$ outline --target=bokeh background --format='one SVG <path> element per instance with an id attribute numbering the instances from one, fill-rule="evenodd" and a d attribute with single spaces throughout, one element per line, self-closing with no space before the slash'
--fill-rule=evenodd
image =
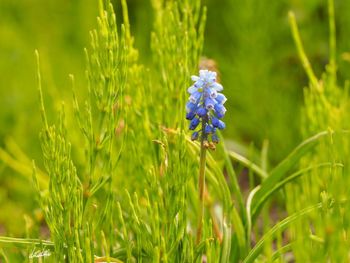
<path id="1" fill-rule="evenodd" d="M 277 0 L 273 1 L 259 0 L 206 0 L 202 2 L 208 7 L 208 15 L 203 56 L 215 60 L 228 98 L 227 107 L 230 113 L 226 118 L 227 128 L 224 135 L 227 141 L 238 147 L 245 154 L 261 148 L 265 139 L 269 142 L 269 159 L 271 163 L 277 162 L 300 142 L 300 111 L 303 99 L 303 89 L 307 84 L 307 79 L 301 67 L 290 32 L 287 16 L 288 10 L 293 10 L 296 14 L 305 48 L 316 72 L 319 76 L 328 61 L 328 25 L 326 0 Z M 76 76 L 77 82 L 84 83 L 84 55 L 83 48 L 89 44 L 89 30 L 96 26 L 98 0 L 16 0 L 0 0 L 0 201 L 0 235 L 22 235 L 26 214 L 38 221 L 42 220 L 34 196 L 34 190 L 28 182 L 31 172 L 31 160 L 35 159 L 40 168 L 41 152 L 38 134 L 41 128 L 36 81 L 34 50 L 38 49 L 40 53 L 45 97 L 49 113 L 53 118 L 61 100 L 69 104 L 72 98 L 68 75 L 72 73 Z M 146 66 L 151 59 L 150 44 L 150 35 L 153 25 L 151 3 L 147 0 L 128 0 L 131 28 L 142 61 Z M 341 83 L 344 79 L 350 79 L 350 17 L 348 13 L 350 9 L 350 1 L 335 1 L 339 74 Z M 114 1 L 116 9 L 120 14 L 119 1 Z M 28 166 L 19 165 L 15 160 L 20 160 Z"/>

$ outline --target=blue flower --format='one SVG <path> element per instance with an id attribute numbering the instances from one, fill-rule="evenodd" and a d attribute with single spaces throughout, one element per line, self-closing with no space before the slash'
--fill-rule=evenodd
<path id="1" fill-rule="evenodd" d="M 227 100 L 227 98 L 225 97 L 226 96 L 220 93 L 218 93 L 218 94 L 215 99 L 216 99 L 217 102 L 221 104 L 224 104 Z"/>
<path id="2" fill-rule="evenodd" d="M 189 102 L 186 104 L 186 112 L 195 111 L 197 109 L 197 105 L 193 103 Z"/>
<path id="3" fill-rule="evenodd" d="M 225 128 L 225 123 L 217 118 L 216 117 L 212 117 L 212 122 L 213 126 L 221 130 Z"/>
<path id="4" fill-rule="evenodd" d="M 226 126 L 224 122 L 220 120 L 219 119 L 219 123 L 217 127 L 217 128 L 221 130 L 224 129 L 225 129 Z"/>
<path id="5" fill-rule="evenodd" d="M 208 90 L 208 94 L 211 99 L 215 99 L 217 97 L 218 93 L 216 89 L 212 88 Z"/>
<path id="6" fill-rule="evenodd" d="M 208 110 L 213 110 L 215 105 L 218 103 L 213 99 L 209 97 L 208 96 L 205 100 L 205 108 Z"/>
<path id="7" fill-rule="evenodd" d="M 218 143 L 219 141 L 219 139 L 216 133 L 215 132 L 212 136 L 212 142 L 214 143 Z"/>
<path id="8" fill-rule="evenodd" d="M 189 129 L 191 130 L 195 130 L 200 122 L 200 119 L 195 117 L 195 118 L 192 119 L 190 123 Z"/>
<path id="9" fill-rule="evenodd" d="M 200 74 L 199 79 L 201 80 L 206 84 L 212 85 L 213 84 L 216 82 L 217 73 L 212 71 L 206 70 L 200 70 L 199 73 Z"/>
<path id="10" fill-rule="evenodd" d="M 200 98 L 202 97 L 202 93 L 197 90 L 198 91 L 193 92 L 190 97 L 189 99 L 191 103 L 195 104 L 199 102 Z"/>
<path id="11" fill-rule="evenodd" d="M 205 127 L 205 133 L 208 134 L 212 133 L 213 129 L 213 126 L 207 123 Z"/>
<path id="12" fill-rule="evenodd" d="M 199 136 L 199 132 L 197 131 L 196 131 L 192 133 L 191 140 L 193 141 L 197 140 Z"/>
<path id="13" fill-rule="evenodd" d="M 223 86 L 222 85 L 218 83 L 214 83 L 212 86 L 212 88 L 213 88 L 217 91 L 219 92 L 223 90 Z"/>
<path id="14" fill-rule="evenodd" d="M 214 117 L 212 117 L 212 124 L 214 127 L 218 127 L 219 126 L 219 122 L 220 120 L 218 118 Z"/>
<path id="15" fill-rule="evenodd" d="M 222 118 L 225 114 L 226 113 L 226 109 L 222 104 L 216 103 L 214 106 L 215 112 L 218 117 L 218 118 Z"/>
<path id="16" fill-rule="evenodd" d="M 201 107 L 197 109 L 197 114 L 199 117 L 203 117 L 207 115 L 208 112 L 207 109 L 206 109 L 202 107 Z"/>
<path id="17" fill-rule="evenodd" d="M 217 82 L 217 73 L 209 70 L 199 70 L 199 76 L 190 76 L 194 84 L 188 88 L 188 93 L 190 94 L 189 101 L 186 105 L 186 118 L 190 121 L 189 130 L 196 130 L 199 124 L 202 123 L 202 129 L 193 132 L 191 139 L 196 141 L 201 134 L 203 141 L 208 141 L 210 136 L 213 143 L 218 143 L 219 139 L 216 133 L 216 129 L 224 129 L 226 125 L 221 119 L 223 118 L 226 112 L 226 108 L 223 106 L 227 99 L 221 92 L 223 90 L 223 86 Z"/>
<path id="18" fill-rule="evenodd" d="M 191 112 L 187 112 L 186 115 L 186 119 L 188 120 L 192 120 L 195 116 L 195 112 L 193 111 L 189 111 Z"/>

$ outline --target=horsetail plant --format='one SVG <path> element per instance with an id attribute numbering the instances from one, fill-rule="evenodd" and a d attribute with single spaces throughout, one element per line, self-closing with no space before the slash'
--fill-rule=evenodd
<path id="1" fill-rule="evenodd" d="M 309 86 L 304 89 L 304 106 L 302 110 L 302 127 L 301 132 L 304 138 L 321 130 L 329 130 L 331 134 L 330 138 L 316 148 L 314 152 L 301 159 L 300 166 L 313 165 L 328 161 L 332 165 L 327 169 L 313 169 L 305 176 L 300 178 L 297 185 L 290 185 L 286 192 L 287 204 L 287 208 L 289 212 L 299 211 L 301 207 L 327 198 L 332 201 L 328 209 L 323 209 L 321 217 L 314 213 L 293 225 L 290 229 L 291 236 L 295 239 L 293 250 L 296 260 L 312 262 L 324 261 L 335 262 L 349 261 L 349 244 L 347 236 L 349 232 L 349 203 L 348 199 L 349 193 L 349 161 L 350 157 L 349 146 L 350 141 L 349 132 L 349 82 L 346 81 L 344 87 L 340 86 L 337 75 L 338 67 L 337 63 L 335 5 L 335 0 L 328 0 L 328 22 L 329 38 L 328 42 L 329 54 L 329 61 L 321 77 L 317 76 L 304 48 L 294 13 L 290 12 L 289 17 L 292 33 L 300 60 L 309 81 Z M 310 235 L 308 239 L 301 237 Z"/>
<path id="2" fill-rule="evenodd" d="M 218 143 L 219 140 L 216 129 L 225 129 L 225 123 L 219 119 L 224 117 L 226 110 L 223 105 L 227 100 L 225 96 L 218 92 L 223 90 L 222 85 L 216 82 L 217 73 L 209 70 L 199 70 L 199 76 L 192 76 L 191 78 L 194 83 L 188 90 L 190 94 L 189 101 L 186 105 L 186 119 L 190 120 L 189 130 L 196 130 L 200 123 L 201 129 L 192 133 L 191 140 L 197 140 L 200 136 L 200 156 L 199 181 L 199 199 L 200 203 L 199 208 L 197 235 L 197 243 L 201 242 L 202 228 L 203 224 L 204 204 L 205 175 L 206 155 L 206 148 L 215 149 L 214 143 Z"/>
<path id="3" fill-rule="evenodd" d="M 42 194 L 37 178 L 34 166 L 34 180 L 39 196 L 39 203 L 44 213 L 45 218 L 51 233 L 52 239 L 55 245 L 55 252 L 54 257 L 57 262 L 63 262 L 68 260 L 70 262 L 91 262 L 93 255 L 93 248 L 90 243 L 81 242 L 81 240 L 88 240 L 92 238 L 88 230 L 90 223 L 84 223 L 83 216 L 83 189 L 82 184 L 77 174 L 77 170 L 72 160 L 71 153 L 71 145 L 67 140 L 67 130 L 65 124 L 65 113 L 63 103 L 60 113 L 58 128 L 54 125 L 49 126 L 45 111 L 41 86 L 41 81 L 39 65 L 39 55 L 36 50 L 38 73 L 39 92 L 41 103 L 41 109 L 44 126 L 42 133 L 40 135 L 45 167 L 50 179 L 48 192 L 46 195 Z"/>
<path id="4" fill-rule="evenodd" d="M 91 40 L 91 47 L 85 50 L 87 67 L 86 72 L 88 87 L 89 100 L 85 101 L 85 108 L 81 110 L 76 94 L 74 76 L 70 75 L 73 92 L 73 108 L 77 123 L 85 143 L 84 149 L 87 165 L 79 169 L 77 165 L 73 163 L 71 144 L 68 139 L 64 108 L 61 109 L 58 127 L 54 125 L 49 126 L 44 105 L 41 83 L 38 52 L 36 52 L 38 68 L 38 79 L 42 118 L 44 126 L 41 136 L 41 142 L 45 166 L 49 179 L 49 188 L 47 194 L 39 196 L 39 203 L 43 211 L 55 245 L 55 251 L 54 255 L 56 262 L 93 262 L 94 258 L 102 254 L 108 259 L 113 251 L 112 247 L 115 242 L 113 213 L 114 201 L 113 179 L 116 173 L 116 166 L 120 158 L 124 140 L 124 136 L 117 137 L 116 130 L 123 109 L 122 96 L 126 80 L 129 36 L 130 32 L 122 25 L 120 35 L 113 7 L 108 0 L 105 4 L 100 0 L 99 16 L 97 20 L 98 28 L 90 32 Z M 128 21 L 127 16 L 126 2 L 122 0 L 124 22 Z M 94 239 L 100 240 L 102 245 L 95 248 Z M 42 192 L 37 182 L 36 184 L 38 192 Z"/>

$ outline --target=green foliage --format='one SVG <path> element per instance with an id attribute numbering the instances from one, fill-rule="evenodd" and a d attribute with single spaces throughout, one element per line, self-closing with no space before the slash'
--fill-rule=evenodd
<path id="1" fill-rule="evenodd" d="M 348 203 L 349 175 L 348 84 L 343 88 L 338 87 L 334 2 L 328 1 L 330 60 L 320 80 L 306 55 L 293 13 L 289 15 L 292 32 L 300 59 L 310 82 L 309 87 L 304 89 L 305 104 L 301 111 L 301 124 L 299 129 L 293 103 L 286 105 L 287 112 L 277 112 L 285 98 L 284 91 L 270 93 L 281 79 L 294 79 L 274 60 L 283 61 L 287 55 L 285 50 L 276 50 L 270 42 L 285 34 L 282 27 L 274 31 L 278 11 L 285 9 L 286 2 L 273 2 L 268 5 L 260 1 L 224 1 L 220 9 L 215 9 L 208 0 L 208 10 L 200 0 L 150 0 L 152 12 L 149 52 L 144 46 L 141 31 L 133 29 L 126 0 L 111 4 L 109 0 L 99 0 L 97 27 L 90 32 L 90 46 L 85 49 L 85 80 L 76 60 L 67 70 L 78 69 L 65 81 L 60 82 L 62 97 L 51 85 L 55 82 L 45 61 L 45 47 L 39 49 L 43 60 L 39 65 L 39 54 L 36 50 L 39 103 L 34 105 L 40 110 L 43 128 L 40 134 L 41 157 L 33 150 L 35 166 L 12 138 L 1 139 L 0 159 L 20 175 L 23 185 L 33 181 L 36 204 L 28 202 L 28 212 L 38 205 L 40 209 L 24 216 L 23 238 L 14 237 L 10 231 L 0 238 L 0 260 L 6 262 L 264 262 L 288 262 L 288 255 L 298 262 L 341 262 L 348 257 L 349 214 Z M 232 96 L 231 105 L 237 105 L 230 118 L 238 117 L 235 125 L 230 126 L 250 138 L 254 132 L 259 145 L 263 137 L 273 137 L 270 157 L 267 143 L 263 143 L 261 153 L 253 147 L 240 151 L 236 143 L 227 139 L 217 145 L 216 152 L 207 151 L 206 161 L 200 159 L 200 144 L 189 139 L 185 117 L 186 90 L 190 83 L 190 77 L 201 67 L 211 67 L 212 61 L 202 57 L 206 25 L 208 34 L 208 54 L 226 53 L 218 57 L 224 86 L 237 85 L 231 90 L 236 91 L 238 86 L 248 87 L 241 97 Z M 237 38 L 234 48 L 227 46 L 213 50 L 213 23 L 217 28 L 231 28 L 223 35 L 229 39 Z M 203 200 L 204 216 L 200 216 L 201 205 L 198 196 L 199 165 L 205 165 L 206 181 Z M 287 81 L 286 88 L 292 96 L 297 98 L 296 83 Z M 303 6 L 307 15 L 317 8 L 317 0 Z M 254 105 L 256 100 L 268 99 L 271 105 L 267 112 L 264 106 Z M 222 22 L 219 27 L 209 19 L 219 10 L 224 11 L 217 20 Z M 296 143 L 299 136 L 294 134 L 297 128 L 304 139 L 294 150 L 286 154 Z M 198 220 L 203 222 L 202 238 L 196 239 Z M 88 12 L 78 0 L 71 8 Z M 288 128 L 276 120 L 292 119 Z M 85 36 L 80 38 L 73 32 L 77 42 L 85 42 Z M 0 174 L 8 174 L 9 169 L 1 167 Z M 7 201 L 0 191 L 0 204 Z M 29 135 L 30 144 L 40 145 Z M 266 18 L 267 7 L 272 15 Z M 258 69 L 252 72 L 252 64 Z M 261 130 L 255 125 L 260 122 Z"/>
<path id="2" fill-rule="evenodd" d="M 347 121 L 349 116 L 348 83 L 343 89 L 338 86 L 337 80 L 336 48 L 334 6 L 333 0 L 328 0 L 329 29 L 329 53 L 330 59 L 325 71 L 320 79 L 317 78 L 303 49 L 293 14 L 290 14 L 293 35 L 305 70 L 309 79 L 309 88 L 305 90 L 305 105 L 302 112 L 302 131 L 305 136 L 326 128 L 331 131 L 329 139 L 320 144 L 311 152 L 301 160 L 301 166 L 319 164 L 326 160 L 331 162 L 331 166 L 327 169 L 312 169 L 309 175 L 300 179 L 298 183 L 287 188 L 287 207 L 290 212 L 299 210 L 301 206 L 317 201 L 330 202 L 329 206 L 325 207 L 321 213 L 314 213 L 295 224 L 290 233 L 295 236 L 296 242 L 293 246 L 293 251 L 297 260 L 341 262 L 348 257 L 347 247 L 348 243 L 346 236 L 348 231 L 348 214 L 347 210 L 348 180 L 349 138 Z M 310 249 L 317 247 L 317 251 Z M 312 229 L 309 228 L 312 221 Z M 303 247 L 303 251 L 298 248 Z M 341 166 L 337 165 L 339 161 Z M 336 253 L 332 252 L 337 249 Z M 310 253 L 303 252 L 310 251 Z"/>

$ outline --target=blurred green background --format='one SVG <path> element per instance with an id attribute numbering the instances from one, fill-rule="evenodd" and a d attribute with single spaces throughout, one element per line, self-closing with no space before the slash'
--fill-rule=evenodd
<path id="1" fill-rule="evenodd" d="M 296 14 L 306 50 L 318 76 L 327 63 L 328 49 L 327 0 L 278 0 L 274 1 L 254 0 L 207 0 L 202 2 L 209 8 L 205 38 L 204 56 L 216 61 L 228 101 L 227 106 L 230 113 L 226 116 L 227 128 L 224 138 L 246 146 L 253 144 L 259 150 L 265 138 L 269 141 L 269 160 L 273 163 L 281 159 L 300 141 L 299 114 L 303 97 L 303 87 L 307 85 L 307 79 L 301 67 L 292 39 L 287 19 L 287 12 L 292 9 Z M 97 0 L 63 0 L 59 1 L 29 0 L 0 0 L 0 147 L 8 152 L 0 152 L 0 234 L 18 235 L 23 233 L 24 214 L 34 215 L 35 202 L 34 191 L 28 182 L 30 175 L 30 161 L 35 158 L 40 168 L 41 152 L 38 136 L 41 127 L 35 73 L 34 49 L 38 49 L 41 55 L 41 66 L 43 77 L 43 85 L 49 114 L 54 119 L 58 101 L 64 100 L 70 105 L 71 95 L 68 74 L 73 73 L 76 77 L 78 83 L 84 83 L 84 57 L 83 48 L 89 44 L 89 30 L 95 26 L 97 13 Z M 150 34 L 152 30 L 152 8 L 149 0 L 128 0 L 131 24 L 136 46 L 139 50 L 141 60 L 146 66 L 151 59 L 150 44 Z M 349 56 L 350 46 L 350 17 L 347 12 L 350 8 L 350 1 L 335 1 L 338 52 L 337 56 L 341 81 L 350 78 Z M 28 167 L 17 168 L 27 171 L 28 177 L 12 169 L 18 159 L 28 162 Z M 114 1 L 119 14 L 119 1 Z M 33 217 L 40 221 L 40 214 Z M 8 166 L 12 161 L 13 167 Z"/>

